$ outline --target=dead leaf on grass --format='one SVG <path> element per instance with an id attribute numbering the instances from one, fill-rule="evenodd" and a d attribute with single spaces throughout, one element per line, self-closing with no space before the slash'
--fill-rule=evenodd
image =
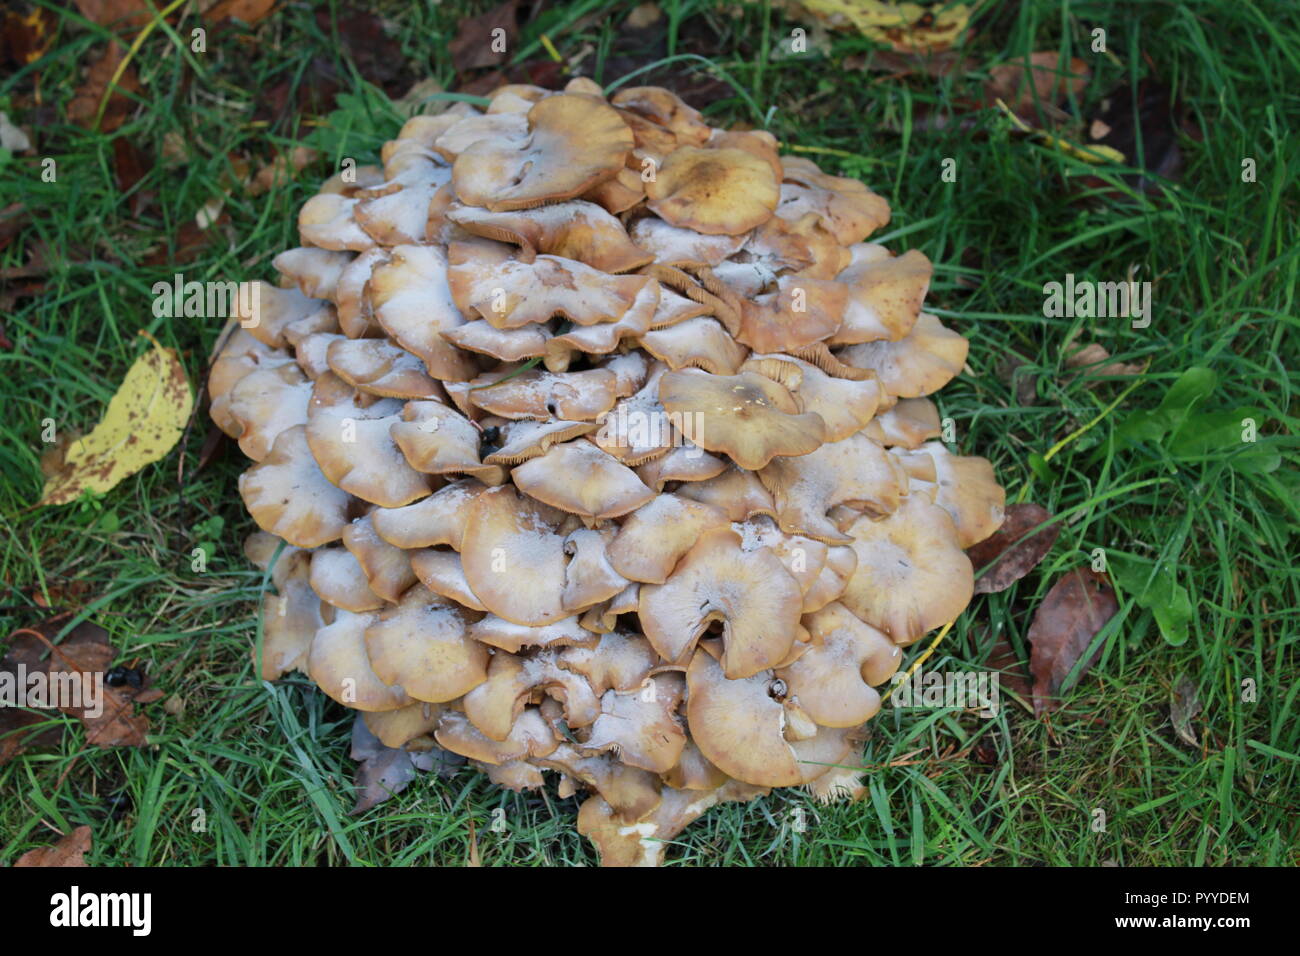
<path id="1" fill-rule="evenodd" d="M 1018 503 L 1007 506 L 1004 522 L 994 534 L 970 548 L 967 553 L 976 570 L 975 593 L 997 593 L 1005 590 L 1039 564 L 1051 549 L 1060 533 L 1059 523 L 1034 531 L 1040 525 L 1052 518 L 1051 513 L 1035 503 Z"/>
<path id="2" fill-rule="evenodd" d="M 36 848 L 25 853 L 15 862 L 14 867 L 40 867 L 44 868 L 65 867 L 86 867 L 84 856 L 92 848 L 92 835 L 90 826 L 79 826 L 71 833 L 64 836 L 53 846 Z"/>
<path id="3" fill-rule="evenodd" d="M 117 42 L 111 42 L 106 50 L 90 64 L 85 81 L 78 88 L 68 107 L 68 119 L 84 127 L 93 126 L 106 90 L 125 55 L 125 48 Z M 105 132 L 112 132 L 123 124 L 134 107 L 134 102 L 127 94 L 139 92 L 141 87 L 134 66 L 127 65 L 108 100 L 99 128 Z"/>
<path id="4" fill-rule="evenodd" d="M 1027 635 L 1031 646 L 1030 670 L 1034 678 L 1032 691 L 1036 716 L 1049 709 L 1052 696 L 1058 692 L 1070 672 L 1096 636 L 1119 609 L 1117 601 L 1106 574 L 1086 568 L 1077 568 L 1061 576 L 1044 598 L 1037 610 Z M 1098 648 L 1079 672 L 1081 677 L 1100 656 L 1102 648 Z"/>

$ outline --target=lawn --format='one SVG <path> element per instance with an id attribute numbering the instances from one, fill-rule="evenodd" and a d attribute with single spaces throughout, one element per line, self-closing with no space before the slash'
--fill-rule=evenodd
<path id="1" fill-rule="evenodd" d="M 972 341 L 967 370 L 936 396 L 958 452 L 989 457 L 1011 501 L 1034 501 L 1062 518 L 1062 533 L 1044 563 L 1005 592 L 977 597 L 927 662 L 926 669 L 985 669 L 1000 638 L 1026 661 L 1033 613 L 1060 573 L 1104 559 L 1112 571 L 1120 609 L 1098 639 L 1101 656 L 1049 715 L 1007 697 L 1000 714 L 885 708 L 863 750 L 868 792 L 859 802 L 821 806 L 799 789 L 712 810 L 668 849 L 669 863 L 709 865 L 1267 865 L 1300 863 L 1300 491 L 1295 405 L 1300 327 L 1295 299 L 1300 261 L 1300 9 L 1291 3 L 1209 0 L 1134 3 L 1033 1 L 984 3 L 948 68 L 918 59 L 878 62 L 866 37 L 808 29 L 809 53 L 787 56 L 781 45 L 800 24 L 776 5 L 665 1 L 658 22 L 634 32 L 623 22 L 634 3 L 546 3 L 522 28 L 514 60 L 532 75 L 566 79 L 546 48 L 605 85 L 663 55 L 713 123 L 763 127 L 831 172 L 860 178 L 889 200 L 895 215 L 879 242 L 923 251 L 936 265 L 927 307 Z M 397 101 L 417 79 L 456 88 L 448 47 L 460 18 L 489 4 L 374 2 L 392 46 L 377 45 L 347 3 L 287 3 L 258 25 L 209 28 L 203 53 L 192 50 L 193 11 L 175 15 L 145 38 L 132 62 L 140 80 L 112 131 L 71 123 L 68 107 L 110 34 L 67 4 L 38 0 L 53 37 L 32 63 L 12 63 L 0 85 L 0 108 L 31 135 L 32 151 L 0 154 L 0 324 L 0 636 L 67 608 L 107 629 L 122 663 L 144 669 L 166 699 L 147 706 L 149 746 L 99 750 L 69 718 L 60 744 L 0 764 L 0 863 L 89 824 L 97 865 L 465 865 L 472 853 L 485 865 L 594 864 L 596 854 L 572 826 L 578 800 L 501 791 L 467 770 L 445 780 L 429 773 L 377 808 L 352 816 L 351 716 L 300 676 L 264 684 L 250 660 L 262 574 L 245 560 L 240 543 L 253 526 L 234 487 L 244 463 L 237 447 L 205 448 L 206 414 L 198 415 L 179 449 L 102 496 L 40 508 L 44 422 L 88 432 L 150 335 L 179 351 L 197 390 L 221 323 L 155 317 L 150 289 L 157 280 L 272 278 L 271 257 L 296 244 L 296 211 L 345 156 L 371 163 L 402 122 Z M 1126 161 L 1092 164 L 1022 131 L 983 96 L 993 68 L 1044 51 L 1084 61 L 1088 78 L 1046 117 L 1055 135 L 1078 144 L 1102 117 Z M 1096 282 L 1151 281 L 1151 321 L 1045 315 L 1045 285 L 1068 277 Z M 320 158 L 256 196 L 243 183 L 264 164 L 306 142 Z M 1094 343 L 1128 369 L 1070 368 L 1067 358 Z M 1194 689 L 1193 745 L 1175 733 L 1170 708 Z M 490 829 L 495 808 L 505 809 L 505 832 Z"/>

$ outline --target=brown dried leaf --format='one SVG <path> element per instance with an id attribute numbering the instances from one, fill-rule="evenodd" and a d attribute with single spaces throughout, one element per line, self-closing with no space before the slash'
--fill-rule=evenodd
<path id="1" fill-rule="evenodd" d="M 277 155 L 271 163 L 264 166 L 254 175 L 246 191 L 249 196 L 260 196 L 272 189 L 277 183 L 282 185 L 293 179 L 296 174 L 316 161 L 320 155 L 316 150 L 303 146 L 296 146 L 286 155 L 282 153 Z"/>
<path id="2" fill-rule="evenodd" d="M 970 548 L 967 553 L 976 570 L 975 593 L 997 593 L 1005 590 L 1039 564 L 1051 549 L 1060 533 L 1060 524 L 1054 524 L 1035 532 L 1035 528 L 1053 517 L 1050 512 L 1035 503 L 1019 503 L 1008 506 L 1003 524 L 993 535 Z"/>
<path id="3" fill-rule="evenodd" d="M 1186 675 L 1181 675 L 1175 683 L 1170 709 L 1171 722 L 1178 738 L 1193 747 L 1200 748 L 1200 743 L 1191 725 L 1196 716 L 1201 712 L 1202 706 L 1198 698 L 1196 687 Z"/>
<path id="4" fill-rule="evenodd" d="M 1097 343 L 1091 343 L 1066 354 L 1065 363 L 1068 368 L 1087 368 L 1083 374 L 1087 378 L 1106 376 L 1119 376 L 1141 374 L 1145 368 L 1145 363 L 1130 363 L 1108 362 L 1111 356 L 1107 349 Z M 1078 376 L 1070 376 L 1068 381 Z"/>
<path id="5" fill-rule="evenodd" d="M 57 21 L 52 11 L 43 7 L 38 7 L 25 16 L 11 9 L 5 12 L 2 31 L 0 35 L 0 49 L 4 50 L 0 63 L 11 62 L 19 66 L 30 64 L 43 57 L 52 44 L 56 33 Z"/>
<path id="6" fill-rule="evenodd" d="M 1028 122 L 1036 122 L 1038 106 L 1054 107 L 1066 98 L 1067 92 L 1077 97 L 1082 93 L 1090 77 L 1090 71 L 1086 63 L 1078 58 L 1072 58 L 1066 67 L 1061 67 L 1058 52 L 1044 51 L 1030 54 L 1028 67 L 1023 61 L 1001 64 L 990 69 L 990 80 L 985 87 L 986 103 L 991 106 L 999 98 L 1015 113 Z"/>
<path id="7" fill-rule="evenodd" d="M 989 670 L 998 672 L 998 681 L 1005 687 L 1011 690 L 1018 696 L 1026 700 L 1031 696 L 1030 676 L 1027 667 L 1006 637 L 1002 636 L 995 642 L 986 665 Z"/>
<path id="8" fill-rule="evenodd" d="M 76 6 L 83 16 L 96 24 L 120 29 L 125 27 L 134 30 L 146 24 L 152 19 L 151 4 L 144 0 L 76 0 Z"/>
<path id="9" fill-rule="evenodd" d="M 125 54 L 124 46 L 112 41 L 103 54 L 91 63 L 85 80 L 68 106 L 68 118 L 73 122 L 86 127 L 93 125 L 106 90 Z M 127 65 L 107 103 L 99 129 L 105 132 L 112 132 L 123 124 L 134 105 L 127 93 L 139 92 L 140 86 L 134 66 Z"/>
<path id="10" fill-rule="evenodd" d="M 1049 591 L 1036 612 L 1027 636 L 1031 646 L 1030 670 L 1034 678 L 1033 693 L 1035 712 L 1039 716 L 1049 708 L 1050 701 L 1095 636 L 1118 610 L 1118 603 L 1106 575 L 1087 568 L 1077 568 L 1063 575 Z M 1098 649 L 1080 672 L 1080 676 L 1088 670 L 1100 655 L 1102 648 Z"/>
<path id="11" fill-rule="evenodd" d="M 459 74 L 468 70 L 492 66 L 503 66 L 514 53 L 514 43 L 518 30 L 517 14 L 518 0 L 508 0 L 479 16 L 461 18 L 458 23 L 456 36 L 449 44 L 453 65 Z M 499 29 L 504 31 L 505 48 L 504 52 L 493 49 L 494 39 L 493 32 Z"/>
<path id="12" fill-rule="evenodd" d="M 275 6 L 277 0 L 221 0 L 204 12 L 203 17 L 210 23 L 217 23 L 230 19 L 236 19 L 250 25 L 254 25 L 269 15 Z"/>
<path id="13" fill-rule="evenodd" d="M 84 855 L 91 850 L 92 842 L 92 835 L 90 826 L 80 826 L 71 833 L 62 837 L 54 846 L 38 848 L 28 851 L 15 862 L 14 867 L 86 867 Z"/>

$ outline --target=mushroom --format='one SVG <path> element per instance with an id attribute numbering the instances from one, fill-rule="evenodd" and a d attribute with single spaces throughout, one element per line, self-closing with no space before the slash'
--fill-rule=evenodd
<path id="1" fill-rule="evenodd" d="M 930 394 L 943 387 L 963 369 L 968 349 L 967 340 L 943 326 L 937 317 L 922 311 L 910 332 L 897 342 L 884 340 L 849 346 L 840 350 L 839 358 L 849 365 L 874 372 L 886 391 L 901 398 L 912 398 Z"/>
<path id="2" fill-rule="evenodd" d="M 647 638 L 665 660 L 684 664 L 695 644 L 714 621 L 722 624 L 723 665 L 730 680 L 751 675 L 782 662 L 794 642 L 803 598 L 797 582 L 768 548 L 743 553 L 739 536 L 729 528 L 716 528 L 702 532 L 664 584 L 645 584 L 640 590 L 639 616 Z"/>
<path id="3" fill-rule="evenodd" d="M 952 455 L 941 443 L 927 442 L 911 457 L 925 455 L 933 461 L 935 476 L 934 502 L 948 512 L 956 528 L 960 547 L 967 549 L 989 537 L 1002 525 L 1005 515 L 1005 491 L 996 481 L 991 464 L 984 458 Z"/>
<path id="4" fill-rule="evenodd" d="M 240 476 L 238 487 L 246 507 L 261 529 L 285 540 L 296 547 L 314 548 L 338 539 L 346 526 L 350 495 L 327 478 L 317 464 L 308 445 L 305 426 L 294 426 L 279 434 L 268 456 Z"/>
<path id="5" fill-rule="evenodd" d="M 469 693 L 488 679 L 489 653 L 487 647 L 467 635 L 467 629 L 474 617 L 458 606 L 418 586 L 410 589 L 396 606 L 381 613 L 365 631 L 364 640 L 371 666 L 378 677 L 389 685 L 399 684 L 415 700 L 435 703 L 451 701 Z"/>
<path id="6" fill-rule="evenodd" d="M 669 224 L 709 235 L 739 235 L 759 226 L 772 216 L 780 197 L 777 178 L 768 162 L 748 151 L 731 147 L 715 149 L 681 146 L 670 154 L 646 187 L 647 207 Z"/>
<path id="7" fill-rule="evenodd" d="M 316 631 L 308 656 L 308 674 L 324 692 L 340 704 L 362 711 L 386 711 L 399 709 L 413 702 L 400 685 L 390 685 L 381 680 L 372 669 L 366 648 L 365 633 L 375 619 L 374 614 L 359 614 L 339 609 L 333 622 Z"/>
<path id="8" fill-rule="evenodd" d="M 641 249 L 632 241 L 619 220 L 597 204 L 582 200 L 571 201 L 511 212 L 493 212 L 471 206 L 454 208 L 448 212 L 448 218 L 475 235 L 519 245 L 524 262 L 533 261 L 539 252 L 582 262 L 597 270 L 608 273 L 628 272 L 655 260 L 654 254 Z"/>

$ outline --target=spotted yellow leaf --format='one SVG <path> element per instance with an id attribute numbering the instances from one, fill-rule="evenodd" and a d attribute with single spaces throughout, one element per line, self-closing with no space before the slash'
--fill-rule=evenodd
<path id="1" fill-rule="evenodd" d="M 104 493 L 147 465 L 164 457 L 180 440 L 193 406 L 193 400 L 187 378 L 174 350 L 162 348 L 155 342 L 152 348 L 138 359 L 129 370 L 99 423 L 90 433 L 69 444 L 62 468 L 47 480 L 39 504 L 63 504 L 76 499 L 86 490 Z"/>
<path id="2" fill-rule="evenodd" d="M 924 52 L 948 49 L 960 39 L 979 3 L 949 3 L 883 2 L 879 0 L 800 0 L 800 5 L 833 27 L 852 27 L 865 36 L 892 47 L 899 52 Z"/>

